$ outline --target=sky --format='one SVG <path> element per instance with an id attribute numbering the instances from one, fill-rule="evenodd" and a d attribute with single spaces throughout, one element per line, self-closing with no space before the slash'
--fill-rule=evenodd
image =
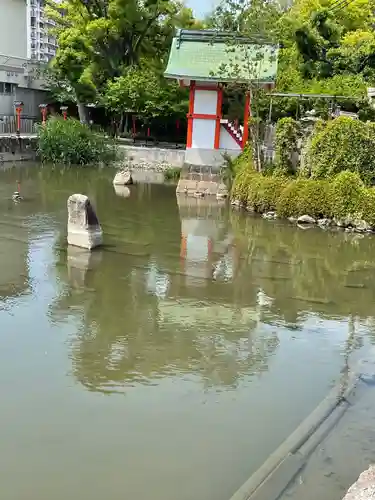
<path id="1" fill-rule="evenodd" d="M 208 13 L 211 12 L 215 4 L 219 3 L 218 2 L 214 0 L 186 0 L 186 5 L 192 9 L 195 16 L 195 17 L 202 18 Z"/>

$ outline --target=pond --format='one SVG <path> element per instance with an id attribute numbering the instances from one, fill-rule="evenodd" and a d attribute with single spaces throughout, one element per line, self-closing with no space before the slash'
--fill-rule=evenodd
<path id="1" fill-rule="evenodd" d="M 280 221 L 265 221 L 205 199 L 176 198 L 174 186 L 141 183 L 116 193 L 112 185 L 113 170 L 103 169 L 22 166 L 0 171 L 0 338 L 1 424 L 0 485 L 4 500 L 124 499 L 187 500 L 227 500 L 326 395 L 345 370 L 363 356 L 375 340 L 374 302 L 375 296 L 375 238 L 311 228 L 304 231 Z M 103 228 L 105 246 L 90 254 L 66 245 L 67 197 L 76 191 L 89 195 Z M 17 204 L 10 199 L 19 179 L 24 201 Z"/>

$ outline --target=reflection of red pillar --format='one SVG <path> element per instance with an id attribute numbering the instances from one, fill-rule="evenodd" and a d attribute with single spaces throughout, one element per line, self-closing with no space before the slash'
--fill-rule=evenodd
<path id="1" fill-rule="evenodd" d="M 231 246 L 233 251 L 233 259 L 234 263 L 233 276 L 234 279 L 237 275 L 237 274 L 240 269 L 240 265 L 241 253 L 239 245 L 239 241 L 238 241 L 234 238 Z"/>
<path id="2" fill-rule="evenodd" d="M 183 235 L 181 235 L 181 239 L 180 256 L 183 261 L 186 257 L 187 251 L 187 237 Z"/>
<path id="3" fill-rule="evenodd" d="M 181 270 L 184 274 L 185 272 L 185 262 L 187 254 L 187 237 L 183 235 L 181 235 L 180 254 L 180 262 Z"/>
<path id="4" fill-rule="evenodd" d="M 248 92 L 247 91 L 245 100 L 244 121 L 244 126 L 243 135 L 242 148 L 244 148 L 248 140 L 248 135 L 249 131 L 248 130 L 248 126 L 249 116 L 251 116 L 250 106 L 251 106 L 250 92 Z"/>
<path id="5" fill-rule="evenodd" d="M 208 239 L 207 248 L 208 246 L 208 258 L 209 258 L 212 252 L 213 248 L 213 243 L 211 239 Z"/>
<path id="6" fill-rule="evenodd" d="M 213 276 L 214 269 L 212 255 L 213 245 L 213 241 L 209 238 L 207 242 L 207 262 L 206 260 L 207 278 L 212 278 Z"/>

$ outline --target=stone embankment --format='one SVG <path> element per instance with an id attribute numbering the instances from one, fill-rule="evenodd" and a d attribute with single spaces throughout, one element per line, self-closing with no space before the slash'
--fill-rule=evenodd
<path id="1" fill-rule="evenodd" d="M 185 165 L 182 169 L 180 179 L 177 186 L 176 192 L 180 195 L 192 196 L 197 197 L 214 196 L 218 199 L 225 199 L 228 195 L 227 187 L 223 183 L 220 175 L 217 171 L 217 169 L 212 169 L 209 167 L 202 167 L 189 165 Z"/>
<path id="2" fill-rule="evenodd" d="M 307 228 L 305 227 L 316 225 L 323 229 L 341 229 L 346 232 L 365 233 L 375 233 L 375 227 L 373 227 L 363 219 L 349 216 L 342 219 L 332 219 L 326 218 L 316 219 L 306 214 L 298 217 L 289 217 L 287 220 L 291 223 L 295 224 L 300 227 Z M 274 220 L 279 218 L 277 212 L 273 211 L 262 213 L 262 218 L 269 220 Z M 250 212 L 254 212 L 250 207 L 244 206 L 239 200 L 233 200 L 231 204 L 235 207 L 242 208 Z"/>
<path id="3" fill-rule="evenodd" d="M 18 137 L 14 135 L 12 136 L 0 136 L 0 164 L 7 162 L 30 160 L 35 160 L 36 156 L 37 146 L 37 141 L 36 137 L 32 136 L 22 136 Z"/>

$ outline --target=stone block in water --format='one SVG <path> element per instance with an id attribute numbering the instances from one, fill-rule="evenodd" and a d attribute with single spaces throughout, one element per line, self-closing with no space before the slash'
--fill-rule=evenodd
<path id="1" fill-rule="evenodd" d="M 133 181 L 132 176 L 130 171 L 126 169 L 120 170 L 122 171 L 117 172 L 114 178 L 113 183 L 115 185 L 119 185 L 124 186 L 133 184 Z"/>
<path id="2" fill-rule="evenodd" d="M 95 212 L 87 196 L 80 194 L 75 194 L 69 197 L 67 205 L 68 207 L 68 244 L 90 250 L 102 244 L 103 240 L 103 235 L 102 230 Z"/>

